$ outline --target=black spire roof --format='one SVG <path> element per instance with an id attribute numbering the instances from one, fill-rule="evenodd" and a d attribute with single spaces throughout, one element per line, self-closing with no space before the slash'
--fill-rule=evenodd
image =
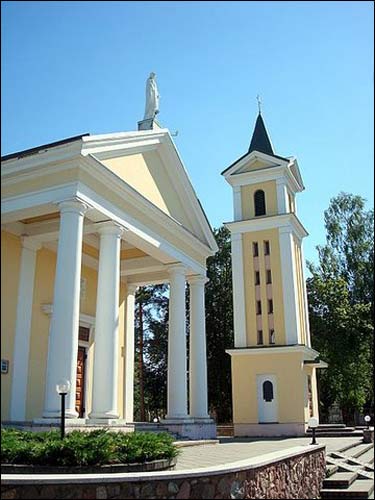
<path id="1" fill-rule="evenodd" d="M 265 126 L 261 113 L 259 113 L 256 122 L 249 149 L 248 151 L 249 153 L 255 150 L 270 155 L 274 155 L 274 151 Z"/>

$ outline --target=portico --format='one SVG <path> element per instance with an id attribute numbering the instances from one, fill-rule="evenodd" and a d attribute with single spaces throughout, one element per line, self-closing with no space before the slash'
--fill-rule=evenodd
<path id="1" fill-rule="evenodd" d="M 70 420 L 108 425 L 133 423 L 134 345 L 134 303 L 137 286 L 169 282 L 168 407 L 164 424 L 194 437 L 211 437 L 215 431 L 212 421 L 208 418 L 204 296 L 206 258 L 216 252 L 216 243 L 168 131 L 161 129 L 97 136 L 83 136 L 3 158 L 2 171 L 2 230 L 7 259 L 16 271 L 18 292 L 4 301 L 9 317 L 4 334 L 10 337 L 5 343 L 5 351 L 9 361 L 9 388 L 6 394 L 3 421 L 50 421 L 60 416 L 60 403 L 55 384 L 62 378 L 69 380 L 72 388 L 66 399 L 66 415 Z M 188 284 L 190 289 L 189 374 L 189 401 L 187 376 L 185 289 Z M 77 369 L 77 357 L 83 348 L 81 372 Z M 77 400 L 84 397 L 82 416 L 77 409 Z"/>

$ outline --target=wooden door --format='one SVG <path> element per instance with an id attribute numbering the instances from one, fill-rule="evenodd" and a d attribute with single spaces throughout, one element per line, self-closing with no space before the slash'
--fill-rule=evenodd
<path id="1" fill-rule="evenodd" d="M 85 347 L 80 346 L 78 347 L 77 366 L 76 394 L 76 411 L 78 412 L 79 418 L 83 418 L 85 410 L 84 404 L 84 400 L 85 394 L 84 395 L 85 381 L 85 371 L 86 351 Z"/>

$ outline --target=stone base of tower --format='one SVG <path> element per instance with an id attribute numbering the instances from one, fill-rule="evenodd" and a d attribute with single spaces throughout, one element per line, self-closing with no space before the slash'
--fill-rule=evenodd
<path id="1" fill-rule="evenodd" d="M 252 424 L 240 423 L 234 424 L 234 436 L 251 437 L 272 437 L 287 436 L 291 437 L 300 436 L 304 436 L 307 428 L 307 425 L 303 422 L 299 423 L 289 423 L 281 424 L 283 423 L 267 424 Z"/>
<path id="2" fill-rule="evenodd" d="M 297 436 L 304 435 L 307 428 L 309 417 L 318 417 L 318 403 L 316 377 L 316 369 L 327 366 L 319 360 L 317 351 L 302 345 L 286 346 L 273 346 L 240 348 L 227 351 L 231 356 L 232 379 L 233 416 L 234 436 Z"/>

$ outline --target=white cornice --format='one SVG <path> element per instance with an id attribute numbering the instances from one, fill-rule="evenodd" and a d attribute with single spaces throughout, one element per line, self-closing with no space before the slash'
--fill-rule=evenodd
<path id="1" fill-rule="evenodd" d="M 157 220 L 161 220 L 161 225 L 169 229 L 174 235 L 181 233 L 180 237 L 184 243 L 188 243 L 194 250 L 202 254 L 202 256 L 206 257 L 215 253 L 215 251 L 202 242 L 200 240 L 177 221 L 157 207 L 109 169 L 94 156 L 89 155 L 81 159 L 81 168 L 91 176 L 100 181 L 108 188 L 139 209 L 143 214 L 152 219 L 153 223 Z"/>
<path id="2" fill-rule="evenodd" d="M 300 239 L 307 236 L 309 234 L 294 213 L 278 215 L 268 216 L 246 220 L 231 222 L 223 224 L 230 230 L 232 234 L 242 233 L 265 230 L 277 228 L 281 230 L 292 231 Z"/>
<path id="3" fill-rule="evenodd" d="M 281 354 L 287 354 L 297 352 L 303 353 L 304 360 L 314 360 L 319 356 L 319 352 L 313 349 L 303 345 L 291 345 L 289 346 L 261 347 L 257 348 L 244 348 L 230 349 L 226 350 L 226 353 L 232 356 L 255 356 L 264 355 L 269 356 L 274 353 Z"/>
<path id="4" fill-rule="evenodd" d="M 265 168 L 261 168 L 242 173 L 234 174 L 231 176 L 226 178 L 226 181 L 233 187 L 255 184 L 262 182 L 265 182 L 273 180 L 277 181 L 282 179 L 285 180 L 292 192 L 301 192 L 305 187 L 299 183 L 291 171 L 289 165 L 278 165 L 276 166 L 272 166 Z"/>
<path id="5" fill-rule="evenodd" d="M 229 182 L 229 177 L 233 175 L 236 172 L 240 170 L 256 159 L 260 160 L 267 164 L 274 166 L 287 166 L 289 163 L 289 159 L 284 159 L 256 151 L 252 151 L 246 155 L 240 160 L 236 162 L 233 166 L 223 174 L 227 181 Z"/>

